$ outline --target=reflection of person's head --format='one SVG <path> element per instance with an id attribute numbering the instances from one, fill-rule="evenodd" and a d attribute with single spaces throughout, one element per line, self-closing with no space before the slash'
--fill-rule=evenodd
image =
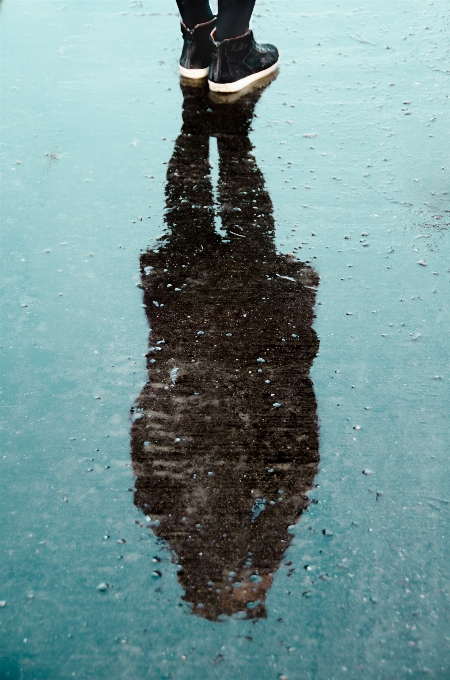
<path id="1" fill-rule="evenodd" d="M 136 480 L 135 504 L 154 520 L 153 532 L 167 541 L 179 562 L 179 578 L 194 612 L 211 620 L 241 612 L 248 618 L 265 616 L 265 596 L 290 541 L 288 526 L 294 524 L 307 504 L 306 493 L 311 487 L 318 463 L 318 436 L 315 398 L 309 372 L 319 344 L 312 328 L 315 287 L 319 281 L 313 269 L 275 251 L 273 207 L 253 155 L 249 135 L 255 106 L 262 89 L 225 103 L 214 102 L 202 88 L 183 88 L 183 124 L 167 171 L 165 233 L 159 248 L 140 256 L 145 301 L 150 327 L 149 378 L 135 406 L 141 415 L 133 422 L 131 446 Z M 219 156 L 218 185 L 215 201 L 210 173 L 209 143 L 216 136 Z M 220 216 L 222 233 L 215 228 L 216 215 Z"/>

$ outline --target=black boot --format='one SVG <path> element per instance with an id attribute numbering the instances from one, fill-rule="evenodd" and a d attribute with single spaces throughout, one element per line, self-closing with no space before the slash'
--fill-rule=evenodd
<path id="1" fill-rule="evenodd" d="M 214 46 L 210 38 L 210 34 L 215 27 L 216 19 L 215 17 L 210 21 L 197 25 L 192 29 L 187 28 L 185 24 L 181 21 L 181 29 L 184 40 L 184 44 L 180 61 L 179 70 L 182 76 L 193 79 L 198 79 L 206 77 L 208 73 Z"/>
<path id="2" fill-rule="evenodd" d="M 215 92 L 229 93 L 238 91 L 273 72 L 277 69 L 279 61 L 279 52 L 275 46 L 268 44 L 259 45 L 255 42 L 252 31 L 248 30 L 243 36 L 218 42 L 214 42 L 214 31 L 211 35 L 211 39 L 214 43 L 214 51 L 209 71 L 208 80 L 210 89 Z"/>

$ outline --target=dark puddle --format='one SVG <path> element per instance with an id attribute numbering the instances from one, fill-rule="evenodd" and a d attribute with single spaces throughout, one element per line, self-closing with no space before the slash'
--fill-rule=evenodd
<path id="1" fill-rule="evenodd" d="M 152 344 L 148 356 L 149 379 L 137 401 L 130 440 L 136 483 L 135 503 L 154 523 L 153 532 L 167 541 L 180 565 L 178 577 L 194 613 L 212 620 L 237 613 L 248 618 L 266 617 L 265 597 L 292 537 L 287 527 L 297 522 L 308 502 L 306 493 L 312 486 L 319 459 L 316 402 L 309 371 L 320 344 L 312 327 L 318 277 L 313 268 L 275 251 L 273 208 L 262 174 L 255 161 L 249 136 L 255 107 L 265 87 L 235 98 L 212 100 L 203 85 L 195 87 L 183 83 L 183 125 L 168 166 L 166 192 L 166 232 L 158 249 L 141 255 L 142 282 Z M 211 178 L 209 150 L 211 136 L 218 140 L 219 174 L 216 209 Z M 215 230 L 214 213 L 220 213 L 223 235 Z"/>

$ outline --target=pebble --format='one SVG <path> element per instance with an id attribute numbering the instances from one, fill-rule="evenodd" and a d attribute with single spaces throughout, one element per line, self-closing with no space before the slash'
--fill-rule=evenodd
<path id="1" fill-rule="evenodd" d="M 373 474 L 372 471 L 368 469 L 364 469 L 363 471 L 362 469 L 362 474 L 365 474 L 363 475 L 369 476 Z"/>
<path id="2" fill-rule="evenodd" d="M 7 602 L 3 600 L 1 601 L 0 602 L 0 608 L 3 608 L 7 606 Z"/>
<path id="3" fill-rule="evenodd" d="M 102 592 L 106 591 L 109 587 L 109 585 L 108 584 L 103 582 L 104 583 L 101 583 L 97 586 L 97 590 L 101 592 Z"/>

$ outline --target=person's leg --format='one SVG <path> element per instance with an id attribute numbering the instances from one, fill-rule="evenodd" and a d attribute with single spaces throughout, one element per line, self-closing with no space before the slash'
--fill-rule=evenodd
<path id="1" fill-rule="evenodd" d="M 187 28 L 192 29 L 197 25 L 211 21 L 214 17 L 209 4 L 209 0 L 177 0 L 178 8 L 183 22 Z"/>
<path id="2" fill-rule="evenodd" d="M 181 15 L 181 30 L 183 37 L 183 48 L 180 60 L 179 69 L 182 76 L 192 79 L 199 79 L 207 76 L 213 49 L 213 45 L 210 39 L 210 35 L 215 26 L 215 17 L 212 12 L 208 0 L 177 0 L 178 7 Z"/>
<path id="3" fill-rule="evenodd" d="M 252 32 L 248 27 L 256 0 L 218 0 L 218 13 L 216 23 L 216 29 L 212 31 L 211 36 L 214 42 L 214 50 L 208 74 L 208 80 L 210 89 L 215 92 L 230 93 L 240 91 L 260 79 L 271 74 L 278 68 L 279 60 L 279 51 L 274 45 L 256 43 Z"/>
<path id="4" fill-rule="evenodd" d="M 255 0 L 218 0 L 218 13 L 215 37 L 216 41 L 222 41 L 226 39 L 235 38 L 243 35 L 249 27 L 250 20 L 255 4 Z"/>

